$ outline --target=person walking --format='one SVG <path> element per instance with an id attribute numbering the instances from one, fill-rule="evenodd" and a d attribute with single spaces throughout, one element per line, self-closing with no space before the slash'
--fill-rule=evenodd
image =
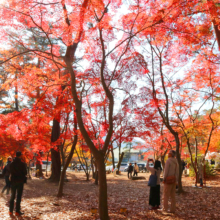
<path id="1" fill-rule="evenodd" d="M 4 167 L 3 171 L 2 175 L 3 174 L 5 178 L 5 182 L 6 184 L 2 190 L 2 195 L 6 189 L 7 190 L 6 193 L 6 195 L 8 195 L 10 190 L 10 182 L 9 178 L 10 172 L 10 165 L 12 161 L 12 158 L 10 157 L 9 156 L 7 160 L 7 165 Z"/>
<path id="2" fill-rule="evenodd" d="M 176 207 L 176 201 L 175 196 L 176 190 L 176 186 L 178 182 L 179 171 L 179 167 L 177 161 L 175 157 L 176 153 L 174 150 L 170 150 L 168 154 L 168 158 L 165 165 L 164 174 L 164 198 L 163 207 L 164 211 L 168 212 L 168 202 L 169 198 L 171 201 L 170 213 L 175 213 Z"/>
<path id="3" fill-rule="evenodd" d="M 131 178 L 132 177 L 133 167 L 131 163 L 130 163 L 128 167 L 128 171 L 127 169 L 128 173 L 128 178 Z"/>
<path id="4" fill-rule="evenodd" d="M 134 171 L 133 175 L 134 177 L 136 174 L 136 177 L 139 171 L 139 168 L 136 162 L 134 166 Z"/>
<path id="5" fill-rule="evenodd" d="M 17 192 L 16 205 L 16 211 L 15 215 L 18 216 L 22 215 L 24 213 L 21 213 L 20 208 L 21 199 L 23 191 L 23 187 L 26 180 L 26 178 L 27 172 L 25 162 L 24 164 L 21 160 L 21 155 L 22 155 L 20 151 L 16 152 L 16 157 L 12 163 L 10 165 L 11 184 L 11 194 L 9 211 L 9 215 L 13 215 L 14 204 L 14 200 Z"/>
<path id="6" fill-rule="evenodd" d="M 148 159 L 148 162 L 146 168 L 147 169 L 151 172 L 151 175 L 155 175 L 156 173 L 157 179 L 157 184 L 156 186 L 152 186 L 150 187 L 149 204 L 149 209 L 152 210 L 159 209 L 160 203 L 160 175 L 162 170 L 161 163 L 159 160 L 156 160 L 155 163 L 154 162 L 152 159 Z M 154 167 L 149 167 L 149 163 L 150 161 L 153 162 L 154 164 Z"/>

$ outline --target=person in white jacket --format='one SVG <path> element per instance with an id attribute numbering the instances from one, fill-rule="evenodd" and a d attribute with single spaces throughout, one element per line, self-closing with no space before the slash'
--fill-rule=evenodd
<path id="1" fill-rule="evenodd" d="M 176 208 L 176 201 L 175 197 L 176 191 L 176 186 L 178 182 L 179 170 L 178 162 L 177 161 L 175 157 L 176 153 L 174 150 L 170 150 L 168 154 L 168 158 L 165 165 L 164 174 L 164 189 L 163 193 L 164 197 L 163 207 L 164 211 L 168 212 L 168 200 L 171 199 L 171 203 L 170 212 L 173 213 L 175 212 Z M 174 176 L 175 176 L 175 182 L 171 184 L 168 183 L 167 178 Z"/>
<path id="2" fill-rule="evenodd" d="M 156 160 L 155 163 L 154 162 L 152 159 L 148 159 L 148 162 L 146 168 L 147 169 L 151 172 L 152 175 L 157 175 L 157 184 L 156 186 L 152 186 L 150 187 L 149 204 L 149 209 L 159 209 L 160 203 L 160 175 L 162 170 L 161 163 L 159 160 Z M 154 166 L 155 167 L 149 167 L 149 163 L 151 160 L 154 164 Z"/>

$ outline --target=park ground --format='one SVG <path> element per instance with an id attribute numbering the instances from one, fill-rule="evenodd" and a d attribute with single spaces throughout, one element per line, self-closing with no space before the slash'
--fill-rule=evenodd
<path id="1" fill-rule="evenodd" d="M 114 178 L 113 174 L 107 174 L 108 188 L 108 197 L 109 215 L 111 220 L 118 220 L 123 219 L 138 220 L 153 219 L 160 220 L 177 219 L 182 220 L 187 219 L 220 219 L 220 177 L 216 176 L 207 182 L 207 188 L 197 189 L 192 187 L 194 180 L 189 177 L 183 177 L 183 184 L 185 193 L 176 196 L 177 202 L 177 209 L 176 214 L 171 214 L 160 211 L 152 211 L 148 210 L 149 187 L 146 185 L 150 174 L 140 173 L 139 176 L 144 176 L 147 180 L 128 180 L 126 172 Z M 33 177 L 25 186 L 21 206 L 24 213 L 21 219 L 65 220 L 70 219 L 82 220 L 99 219 L 98 214 L 93 215 L 89 212 L 91 208 L 98 208 L 98 187 L 94 184 L 94 180 L 86 181 L 85 174 L 83 173 L 68 172 L 67 175 L 69 181 L 65 183 L 64 196 L 59 199 L 56 196 L 58 185 L 54 183 L 50 183 L 48 180 L 40 179 Z M 8 210 L 9 196 L 3 195 L 0 199 L 0 220 L 15 219 L 17 217 L 8 217 Z M 127 212 L 125 215 L 120 213 L 120 208 L 126 208 Z M 0 179 L 0 187 L 2 188 L 4 183 L 4 179 Z M 163 189 L 163 184 L 161 184 L 161 196 Z"/>

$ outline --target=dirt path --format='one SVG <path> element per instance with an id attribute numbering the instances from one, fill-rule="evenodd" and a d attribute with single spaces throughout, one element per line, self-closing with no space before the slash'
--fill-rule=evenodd
<path id="1" fill-rule="evenodd" d="M 147 185 L 147 180 L 140 180 L 136 181 L 128 180 L 125 172 L 121 175 L 114 178 L 113 174 L 107 174 L 108 184 L 108 195 L 109 215 L 111 219 L 119 220 L 122 219 L 138 220 L 151 219 L 202 219 L 220 219 L 219 199 L 220 193 L 220 180 L 217 176 L 214 180 L 207 182 L 207 185 L 211 185 L 211 188 L 197 189 L 191 187 L 193 184 L 191 178 L 183 178 L 183 182 L 184 188 L 187 193 L 176 196 L 177 202 L 177 211 L 176 215 L 163 213 L 162 211 L 149 211 L 148 208 L 149 188 Z M 98 219 L 98 215 L 91 216 L 90 208 L 98 208 L 98 187 L 95 185 L 93 180 L 89 181 L 85 181 L 85 174 L 79 173 L 69 172 L 68 175 L 69 182 L 65 183 L 64 196 L 60 200 L 56 196 L 58 185 L 45 180 L 36 178 L 29 180 L 25 187 L 21 207 L 22 205 L 22 210 L 25 214 L 21 219 L 65 220 L 70 219 L 84 220 L 89 219 Z M 0 197 L 0 219 L 11 219 L 8 215 L 8 202 L 10 198 L 8 196 Z M 127 208 L 128 212 L 126 216 L 120 214 L 120 208 Z M 4 182 L 2 178 L 0 181 L 0 187 L 2 188 Z M 148 174 L 138 174 L 141 176 L 145 176 L 148 180 Z M 163 186 L 161 183 L 161 195 L 163 190 Z"/>

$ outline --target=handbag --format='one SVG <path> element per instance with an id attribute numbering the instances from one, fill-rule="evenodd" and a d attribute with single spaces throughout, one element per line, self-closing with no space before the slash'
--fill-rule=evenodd
<path id="1" fill-rule="evenodd" d="M 173 176 L 170 176 L 166 177 L 165 183 L 168 184 L 172 184 L 176 183 L 176 175 L 175 177 L 176 172 L 176 168 L 177 164 L 175 167 L 175 172 Z"/>
<path id="2" fill-rule="evenodd" d="M 157 179 L 156 170 L 154 175 L 151 174 L 149 178 L 148 185 L 148 186 L 153 187 L 155 187 L 157 184 Z"/>

